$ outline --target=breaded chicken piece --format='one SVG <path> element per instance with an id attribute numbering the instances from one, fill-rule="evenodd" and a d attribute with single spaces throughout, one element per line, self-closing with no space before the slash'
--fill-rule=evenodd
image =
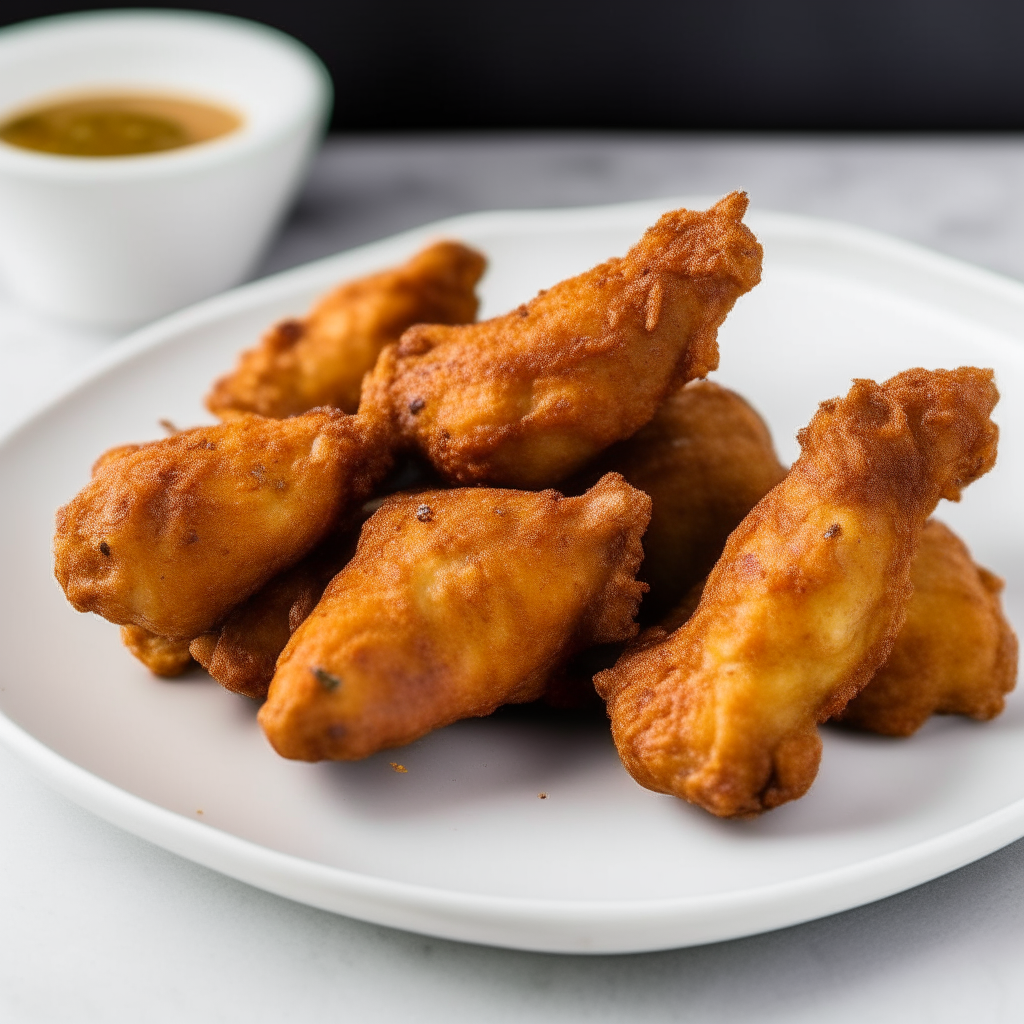
<path id="1" fill-rule="evenodd" d="M 627 639 L 637 631 L 633 620 L 644 586 L 633 579 L 642 557 L 640 539 L 649 518 L 650 500 L 616 475 L 608 475 L 583 496 L 566 499 L 553 490 L 538 493 L 490 489 L 458 489 L 391 496 L 364 526 L 355 557 L 330 584 L 318 606 L 293 635 L 280 660 L 259 719 L 274 748 L 286 758 L 353 760 L 412 740 L 461 718 L 487 715 L 501 704 L 526 702 L 540 697 L 549 676 L 574 652 L 590 644 Z"/>
<path id="2" fill-rule="evenodd" d="M 474 289 L 486 266 L 485 258 L 474 250 L 454 241 L 443 241 L 427 247 L 403 265 L 343 284 L 321 300 L 304 319 L 287 319 L 273 326 L 257 346 L 242 353 L 236 369 L 216 382 L 206 401 L 209 410 L 223 419 L 243 411 L 278 418 L 299 414 L 319 406 L 332 406 L 354 413 L 358 405 L 361 382 L 386 344 L 397 341 L 405 330 L 416 323 L 463 324 L 475 321 L 478 305 Z"/>
<path id="3" fill-rule="evenodd" d="M 965 545 L 949 528 L 933 518 L 925 523 L 911 568 L 912 593 L 905 620 L 887 660 L 863 690 L 832 721 L 885 735 L 906 737 L 917 731 L 932 714 L 957 714 L 988 721 L 1003 711 L 1006 694 L 1014 689 L 1017 673 L 1018 640 L 1004 614 L 999 597 L 1004 581 L 973 562 Z M 697 608 L 703 587 L 703 580 L 657 624 L 664 633 L 671 633 L 685 623 Z"/>
<path id="4" fill-rule="evenodd" d="M 704 579 L 719 557 L 729 535 L 757 502 L 784 478 L 787 473 L 775 453 L 767 426 L 757 412 L 738 394 L 710 381 L 694 381 L 670 394 L 658 408 L 653 419 L 631 438 L 608 448 L 584 474 L 587 482 L 609 471 L 620 472 L 628 482 L 652 497 L 652 518 L 643 542 L 645 559 L 638 576 L 652 588 L 642 605 L 642 616 L 651 623 Z"/>
<path id="5" fill-rule="evenodd" d="M 228 423 L 186 431 L 100 461 L 91 482 L 56 514 L 55 573 L 71 604 L 80 611 L 93 611 L 119 625 L 133 624 L 171 640 L 190 640 L 216 626 L 232 609 L 318 544 L 350 508 L 365 499 L 390 466 L 385 430 L 374 420 L 327 408 L 283 421 L 247 415 Z"/>
<path id="6" fill-rule="evenodd" d="M 308 616 L 319 601 L 327 585 L 354 554 L 362 523 L 384 502 L 384 497 L 372 499 L 346 520 L 352 525 L 335 531 L 299 563 L 275 577 L 247 600 L 231 611 L 219 627 L 195 638 L 188 647 L 192 657 L 219 683 L 227 689 L 258 700 L 266 698 L 277 660 L 291 635 Z M 398 472 L 401 481 L 416 481 L 418 467 L 405 467 Z"/>
<path id="7" fill-rule="evenodd" d="M 612 443 L 630 436 L 652 418 L 659 403 L 673 387 L 706 374 L 718 365 L 717 330 L 737 299 L 760 280 L 762 248 L 741 219 L 748 205 L 745 194 L 732 193 L 706 212 L 678 210 L 665 214 L 623 258 L 615 258 L 559 284 L 505 316 L 470 326 L 421 325 L 408 329 L 397 346 L 386 347 L 364 386 L 363 405 L 389 410 L 400 439 L 426 456 L 447 481 L 538 488 L 558 483 Z"/>
<path id="8" fill-rule="evenodd" d="M 595 676 L 595 686 L 606 700 L 617 747 L 626 769 L 646 788 L 680 796 L 720 816 L 750 816 L 803 795 L 815 778 L 822 748 L 816 725 L 839 712 L 868 682 L 888 656 L 904 619 L 911 591 L 910 568 L 922 527 L 941 496 L 956 501 L 961 488 L 991 468 L 996 455 L 997 429 L 988 417 L 998 397 L 991 371 L 965 367 L 954 371 L 909 370 L 882 384 L 858 379 L 845 398 L 824 402 L 799 438 L 803 451 L 787 477 L 758 504 L 731 535 L 692 617 L 671 635 L 652 629 L 612 669 Z"/>
<path id="9" fill-rule="evenodd" d="M 842 723 L 890 736 L 911 736 L 933 714 L 958 714 L 981 720 L 992 719 L 1004 709 L 1005 697 L 1015 686 L 1017 670 L 1018 641 L 1002 610 L 999 597 L 1004 582 L 986 570 L 974 564 L 964 543 L 942 523 L 931 519 L 925 526 L 910 573 L 914 591 L 908 607 L 907 618 L 888 659 L 864 690 L 847 705 L 837 718 Z"/>
<path id="10" fill-rule="evenodd" d="M 709 381 L 693 381 L 671 393 L 659 406 L 654 418 L 631 438 L 610 447 L 565 486 L 570 493 L 579 493 L 607 472 L 616 472 L 652 498 L 652 518 L 643 539 L 645 557 L 637 577 L 651 587 L 640 608 L 641 622 L 655 622 L 669 633 L 683 623 L 697 607 L 706 575 L 720 555 L 729 534 L 763 496 L 784 478 L 786 471 L 777 458 L 767 426 L 753 408 L 738 394 Z M 581 652 L 550 680 L 542 701 L 559 710 L 587 711 L 604 707 L 591 682 L 596 673 L 612 666 L 622 653 L 622 645 L 607 645 Z M 671 628 L 658 619 L 670 608 Z"/>
<path id="11" fill-rule="evenodd" d="M 273 579 L 247 600 L 231 611 L 220 627 L 195 638 L 188 647 L 192 657 L 219 683 L 227 689 L 257 699 L 265 699 L 279 657 L 291 635 L 308 616 L 319 601 L 328 583 L 352 556 L 358 535 L 358 531 L 325 541 L 299 563 Z"/>
<path id="12" fill-rule="evenodd" d="M 123 625 L 120 630 L 121 639 L 124 646 L 155 675 L 162 677 L 176 677 L 195 666 L 187 641 L 168 640 L 137 626 L 131 625 Z"/>

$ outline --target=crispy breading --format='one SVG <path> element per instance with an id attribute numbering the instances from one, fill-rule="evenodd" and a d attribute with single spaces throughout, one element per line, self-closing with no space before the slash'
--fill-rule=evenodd
<path id="1" fill-rule="evenodd" d="M 678 627 L 696 608 L 706 575 L 722 552 L 728 535 L 763 496 L 785 477 L 786 471 L 777 458 L 767 426 L 753 408 L 738 394 L 710 381 L 693 381 L 671 393 L 660 405 L 653 419 L 631 438 L 610 447 L 565 486 L 569 493 L 580 493 L 607 472 L 616 472 L 652 498 L 652 518 L 643 539 L 645 557 L 637 577 L 651 587 L 640 608 L 640 622 L 653 623 L 671 607 L 672 628 L 658 622 L 667 631 Z M 593 687 L 592 676 L 613 665 L 622 652 L 621 646 L 608 645 L 581 652 L 551 679 L 542 700 L 556 709 L 586 711 L 603 705 Z"/>
<path id="2" fill-rule="evenodd" d="M 200 635 L 189 646 L 190 655 L 219 683 L 227 689 L 257 699 L 265 699 L 279 657 L 291 635 L 313 610 L 329 582 L 351 557 L 358 534 L 350 532 L 327 540 L 296 565 L 282 573 L 233 610 L 217 629 Z"/>
<path id="3" fill-rule="evenodd" d="M 325 408 L 283 421 L 248 415 L 217 426 L 196 428 L 101 460 L 89 485 L 56 513 L 55 574 L 73 606 L 80 611 L 93 611 L 118 624 L 134 624 L 170 640 L 190 640 L 216 626 L 232 609 L 318 544 L 350 508 L 365 499 L 390 466 L 385 430 L 372 419 Z"/>
<path id="4" fill-rule="evenodd" d="M 998 397 L 990 371 L 964 367 L 954 371 L 909 370 L 882 384 L 858 379 L 845 398 L 824 402 L 799 438 L 803 451 L 787 477 L 760 502 L 731 535 L 692 617 L 671 635 L 652 629 L 612 668 L 594 679 L 608 705 L 615 741 L 625 767 L 645 787 L 680 796 L 721 816 L 749 816 L 803 795 L 815 778 L 822 748 L 816 724 L 838 713 L 867 683 L 888 656 L 904 619 L 911 591 L 910 568 L 922 527 L 941 496 L 956 501 L 962 487 L 988 470 L 994 463 L 998 430 L 988 417 Z"/>
<path id="5" fill-rule="evenodd" d="M 907 618 L 888 659 L 864 690 L 847 705 L 838 717 L 838 722 L 890 736 L 910 736 L 933 714 L 957 714 L 988 721 L 1003 710 L 1006 695 L 1016 685 L 1018 641 L 1002 610 L 999 597 L 1004 581 L 974 563 L 964 543 L 942 523 L 931 519 L 926 525 L 910 572 L 914 591 L 908 607 Z"/>
<path id="6" fill-rule="evenodd" d="M 932 518 L 925 523 L 911 567 L 912 593 L 903 627 L 899 631 L 889 657 L 864 688 L 832 721 L 885 735 L 906 737 L 915 733 L 932 714 L 956 714 L 989 721 L 1003 710 L 1006 696 L 1016 685 L 1018 641 L 1001 608 L 1002 579 L 974 564 L 965 545 L 947 526 Z M 703 580 L 657 624 L 667 635 L 685 623 L 697 608 L 703 587 Z"/>
<path id="7" fill-rule="evenodd" d="M 266 698 L 277 660 L 291 635 L 313 610 L 329 582 L 354 555 L 362 523 L 381 506 L 384 496 L 367 502 L 345 521 L 351 524 L 334 532 L 299 563 L 275 577 L 247 600 L 231 611 L 220 626 L 195 638 L 189 646 L 190 653 L 214 679 L 227 689 L 260 700 Z M 382 487 L 385 493 L 393 492 L 395 483 L 422 484 L 420 467 L 404 466 Z"/>
<path id="8" fill-rule="evenodd" d="M 363 758 L 383 748 L 398 746 L 459 719 L 490 714 L 498 705 L 536 700 L 549 677 L 572 653 L 591 644 L 627 639 L 637 631 L 633 620 L 644 586 L 633 579 L 642 557 L 640 539 L 649 519 L 650 499 L 611 473 L 581 497 L 563 498 L 557 491 L 534 492 L 473 488 L 391 496 L 364 526 L 355 557 L 330 584 L 318 606 L 294 634 L 281 657 L 259 719 L 272 745 L 285 757 L 306 760 Z"/>
<path id="9" fill-rule="evenodd" d="M 457 241 L 443 241 L 427 247 L 403 265 L 343 284 L 319 301 L 306 318 L 284 320 L 273 326 L 256 346 L 242 353 L 236 369 L 216 382 L 206 401 L 209 410 L 223 419 L 242 411 L 278 418 L 302 413 L 316 407 L 331 406 L 355 413 L 363 377 L 372 368 L 382 348 L 415 323 L 461 324 L 474 322 L 479 304 L 473 289 L 485 270 L 485 257 Z"/>
<path id="10" fill-rule="evenodd" d="M 628 482 L 652 497 L 652 518 L 643 542 L 645 559 L 638 576 L 652 588 L 642 604 L 642 616 L 651 623 L 704 579 L 722 552 L 727 538 L 757 502 L 784 478 L 787 473 L 775 453 L 767 426 L 757 412 L 738 394 L 710 381 L 694 381 L 670 394 L 658 408 L 653 419 L 632 437 L 609 448 L 583 474 L 586 483 L 609 471 L 620 472 Z"/>
<path id="11" fill-rule="evenodd" d="M 108 464 L 113 463 L 154 442 L 144 442 L 119 445 L 111 448 L 101 454 L 94 462 L 91 468 L 91 477 L 95 477 L 100 470 Z"/>
<path id="12" fill-rule="evenodd" d="M 538 488 L 556 484 L 612 443 L 630 436 L 652 418 L 659 403 L 673 387 L 706 374 L 718 365 L 717 330 L 739 296 L 753 288 L 760 279 L 762 248 L 741 219 L 748 205 L 745 194 L 732 193 L 706 212 L 678 210 L 665 214 L 624 257 L 612 259 L 579 276 L 561 282 L 505 316 L 470 326 L 419 325 L 406 331 L 398 345 L 386 347 L 364 385 L 363 406 L 388 409 L 400 439 L 423 453 L 447 481 Z"/>
<path id="13" fill-rule="evenodd" d="M 120 627 L 120 634 L 123 645 L 155 675 L 163 677 L 177 677 L 193 667 L 195 663 L 189 651 L 188 641 L 171 640 L 158 636 L 140 627 L 132 625 L 125 625 Z"/>

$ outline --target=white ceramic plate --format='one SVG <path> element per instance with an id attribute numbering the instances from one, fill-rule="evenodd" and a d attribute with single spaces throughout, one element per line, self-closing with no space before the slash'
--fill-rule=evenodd
<path id="1" fill-rule="evenodd" d="M 827 730 L 820 774 L 808 796 L 752 822 L 726 822 L 637 786 L 621 768 L 604 724 L 570 726 L 508 716 L 456 724 L 403 749 L 353 764 L 297 764 L 276 757 L 255 725 L 255 706 L 199 675 L 172 682 L 155 679 L 121 649 L 115 627 L 69 608 L 51 575 L 52 512 L 86 482 L 92 459 L 111 444 L 159 436 L 158 417 L 184 425 L 208 421 L 200 400 L 210 381 L 276 317 L 298 313 L 335 281 L 393 263 L 438 234 L 462 238 L 487 252 L 491 268 L 483 286 L 484 316 L 506 310 L 552 282 L 626 249 L 672 200 L 599 209 L 478 215 L 447 221 L 296 270 L 222 296 L 150 327 L 122 345 L 85 380 L 0 444 L 0 536 L 1 738 L 57 788 L 110 821 L 195 861 L 289 898 L 364 919 L 449 938 L 545 951 L 626 952 L 702 943 L 780 927 L 862 904 L 938 876 L 1024 835 L 1024 701 L 1012 698 L 1003 717 L 985 726 L 955 718 L 934 719 L 913 739 L 897 741 Z M 1007 609 L 1019 629 L 1024 617 L 1024 544 L 1019 531 L 1024 473 L 1024 287 L 889 239 L 830 223 L 756 212 L 749 219 L 766 248 L 764 282 L 737 305 L 721 332 L 721 381 L 742 391 L 767 416 L 784 459 L 795 455 L 794 435 L 821 399 L 845 392 L 853 376 L 884 378 L 908 366 L 994 365 L 1003 394 L 1001 458 L 995 470 L 939 514 L 967 539 L 978 559 L 1007 577 Z"/>

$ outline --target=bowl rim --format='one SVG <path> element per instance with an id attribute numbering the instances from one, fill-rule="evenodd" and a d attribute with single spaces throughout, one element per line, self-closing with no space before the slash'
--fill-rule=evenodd
<path id="1" fill-rule="evenodd" d="M 211 30 L 275 49 L 305 77 L 304 95 L 293 111 L 255 128 L 247 121 L 237 130 L 218 138 L 169 151 L 112 158 L 91 158 L 36 152 L 0 142 L 0 175 L 25 179 L 91 183 L 119 182 L 185 176 L 241 160 L 278 146 L 283 140 L 312 125 L 326 127 L 333 103 L 333 84 L 326 66 L 312 50 L 290 35 L 256 21 L 212 12 L 155 8 L 130 8 L 74 12 L 27 20 L 0 29 L 0 65 L 11 51 L 16 52 L 28 41 L 69 35 L 104 23 L 131 26 L 157 33 L 168 24 L 202 33 Z M 39 93 L 40 99 L 69 92 L 67 88 Z M 202 86 L 197 86 L 194 96 L 202 96 Z"/>

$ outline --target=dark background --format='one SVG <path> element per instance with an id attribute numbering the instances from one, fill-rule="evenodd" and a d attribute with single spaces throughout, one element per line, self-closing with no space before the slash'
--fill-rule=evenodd
<path id="1" fill-rule="evenodd" d="M 257 19 L 294 35 L 315 50 L 331 69 L 337 91 L 334 130 L 361 131 L 503 128 L 579 128 L 735 130 L 1010 130 L 1024 128 L 1024 3 L 1001 0 L 780 0 L 733 0 L 728 3 L 651 0 L 592 0 L 588 3 L 468 0 L 224 0 L 207 4 L 101 4 L 108 7 L 187 6 Z M 0 0 L 0 25 L 91 6 L 64 0 Z"/>

